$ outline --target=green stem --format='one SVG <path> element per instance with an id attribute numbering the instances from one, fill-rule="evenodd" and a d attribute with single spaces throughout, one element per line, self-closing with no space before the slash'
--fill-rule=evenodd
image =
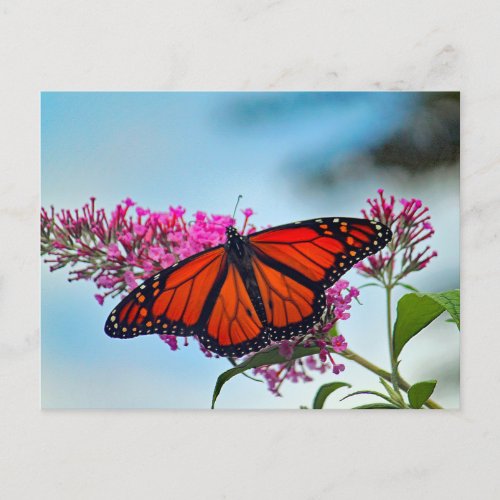
<path id="1" fill-rule="evenodd" d="M 386 380 L 387 381 L 392 383 L 393 374 L 386 371 L 349 349 L 337 354 L 347 359 L 355 362 Z M 411 385 L 406 381 L 396 372 L 398 387 L 407 393 Z M 432 409 L 444 409 L 439 404 L 430 399 L 426 401 L 425 406 Z"/>
<path id="2" fill-rule="evenodd" d="M 396 392 L 399 394 L 399 379 L 397 360 L 394 354 L 394 347 L 392 331 L 392 284 L 388 283 L 386 286 L 387 315 L 387 325 L 389 348 L 390 359 L 391 367 L 391 374 L 392 372 L 391 382 Z"/>

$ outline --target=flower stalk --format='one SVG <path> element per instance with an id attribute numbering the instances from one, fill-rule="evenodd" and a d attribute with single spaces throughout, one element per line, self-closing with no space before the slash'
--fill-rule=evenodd
<path id="1" fill-rule="evenodd" d="M 437 256 L 437 252 L 431 251 L 428 245 L 422 250 L 419 245 L 433 236 L 434 232 L 428 207 L 424 207 L 421 201 L 413 198 L 409 201 L 403 198 L 399 202 L 401 206 L 399 212 L 395 209 L 396 201 L 394 196 L 386 197 L 383 190 L 379 189 L 377 198 L 367 200 L 370 207 L 369 211 L 361 210 L 365 218 L 377 220 L 390 227 L 393 233 L 393 238 L 386 248 L 355 266 L 361 275 L 373 279 L 385 288 L 385 292 L 387 323 L 387 332 L 391 370 L 391 382 L 396 392 L 400 397 L 399 386 L 398 361 L 394 353 L 394 346 L 392 312 L 392 291 L 399 283 L 411 273 L 424 269 L 433 258 Z"/>

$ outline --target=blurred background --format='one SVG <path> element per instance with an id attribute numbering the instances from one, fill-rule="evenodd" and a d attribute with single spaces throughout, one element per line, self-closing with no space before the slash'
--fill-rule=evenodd
<path id="1" fill-rule="evenodd" d="M 189 216 L 198 210 L 231 215 L 238 193 L 244 196 L 241 207 L 255 210 L 253 221 L 257 226 L 276 225 L 300 219 L 334 216 L 359 216 L 367 197 L 375 197 L 378 187 L 399 198 L 419 198 L 429 207 L 436 232 L 430 243 L 439 254 L 424 271 L 412 275 L 408 282 L 423 291 L 440 291 L 459 287 L 459 147 L 460 105 L 458 93 L 354 92 L 190 93 L 42 93 L 41 137 L 42 205 L 77 209 L 95 195 L 97 205 L 110 209 L 127 197 L 152 210 L 167 210 L 169 205 L 184 205 Z M 231 366 L 226 359 L 205 359 L 195 344 L 174 353 L 154 335 L 125 341 L 108 338 L 103 331 L 104 321 L 118 299 L 99 306 L 93 296 L 97 289 L 89 282 L 68 283 L 66 269 L 52 273 L 42 263 L 42 406 L 48 408 L 209 408 L 216 377 Z M 407 344 L 402 354 L 401 375 L 412 383 L 433 378 L 439 380 L 433 398 L 447 408 L 459 408 L 459 333 L 443 316 Z M 282 387 L 283 398 L 276 398 L 262 385 L 240 375 L 223 387 L 218 403 L 218 408 L 293 409 L 311 405 L 318 386 L 338 379 L 352 384 L 354 389 L 379 390 L 377 376 L 346 360 L 346 371 L 339 376 L 327 373 L 306 384 L 285 383 Z M 383 290 L 366 287 L 359 296 L 363 305 L 353 304 L 351 319 L 338 325 L 352 350 L 384 368 L 389 368 Z M 328 399 L 325 408 L 346 408 L 374 400 L 370 396 L 338 402 L 348 391 L 338 392 Z M 366 282 L 353 269 L 345 277 L 355 286 Z"/>

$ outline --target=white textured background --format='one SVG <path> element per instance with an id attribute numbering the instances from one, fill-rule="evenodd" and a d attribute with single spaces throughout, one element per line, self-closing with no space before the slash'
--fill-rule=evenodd
<path id="1" fill-rule="evenodd" d="M 500 428 L 499 424 L 500 336 L 496 314 L 498 309 L 500 174 L 500 68 L 498 61 L 500 8 L 496 1 L 308 1 L 291 0 L 187 1 L 1 1 L 0 6 L 0 140 L 0 497 L 8 499 L 169 498 L 221 499 L 272 498 L 302 499 L 359 498 L 499 498 Z M 458 412 L 373 412 L 41 411 L 39 400 L 39 290 L 38 223 L 39 193 L 39 92 L 43 90 L 203 90 L 313 89 L 318 90 L 462 90 L 462 302 L 464 339 L 462 345 L 462 410 Z"/>

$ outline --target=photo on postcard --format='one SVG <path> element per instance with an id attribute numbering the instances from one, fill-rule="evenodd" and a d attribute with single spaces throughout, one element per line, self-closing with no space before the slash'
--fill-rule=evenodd
<path id="1" fill-rule="evenodd" d="M 460 332 L 459 205 L 460 101 L 459 92 L 43 92 L 41 98 L 42 407 L 46 408 L 299 409 L 459 409 Z"/>

